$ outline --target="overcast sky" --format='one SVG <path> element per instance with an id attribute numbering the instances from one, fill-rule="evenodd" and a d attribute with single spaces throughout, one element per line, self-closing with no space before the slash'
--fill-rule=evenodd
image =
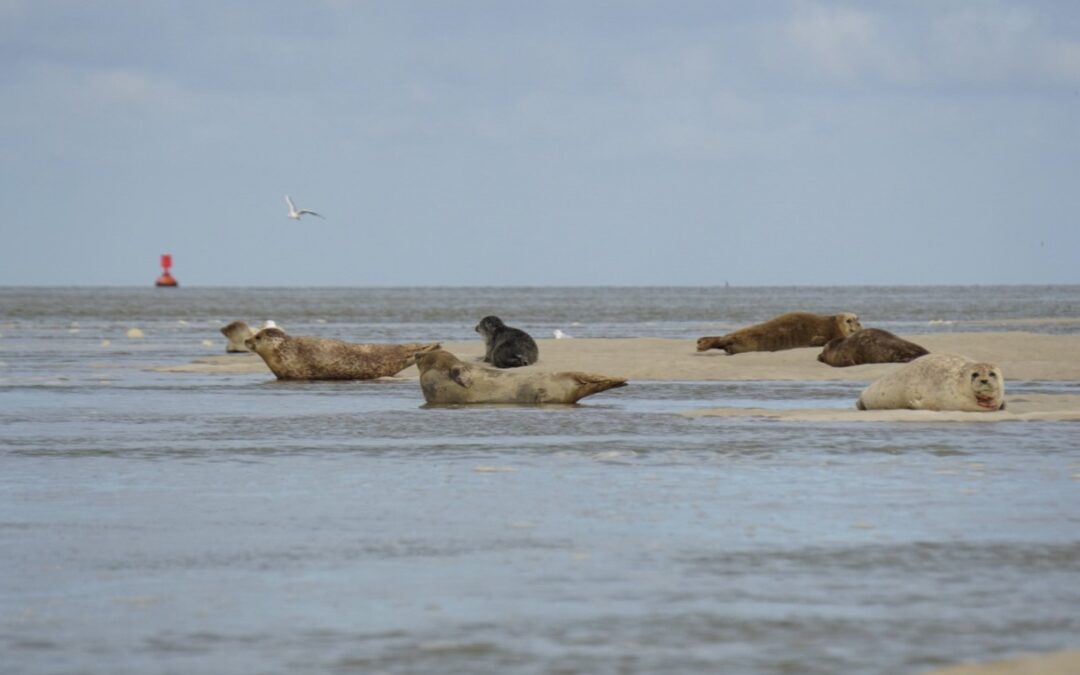
<path id="1" fill-rule="evenodd" d="M 0 0 L 0 285 L 147 285 L 159 274 L 158 254 L 171 252 L 181 285 L 330 286 L 445 285 L 712 285 L 1080 283 L 1080 2 L 895 2 L 547 1 L 296 1 Z M 284 194 L 327 218 L 287 219 Z"/>

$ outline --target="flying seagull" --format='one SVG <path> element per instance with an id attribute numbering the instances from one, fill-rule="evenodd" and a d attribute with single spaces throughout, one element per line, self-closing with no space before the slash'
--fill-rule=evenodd
<path id="1" fill-rule="evenodd" d="M 295 220 L 300 220 L 301 216 L 305 214 L 313 215 L 321 218 L 325 218 L 321 214 L 307 209 L 297 209 L 289 196 L 285 194 L 285 199 L 289 209 L 288 217 Z"/>

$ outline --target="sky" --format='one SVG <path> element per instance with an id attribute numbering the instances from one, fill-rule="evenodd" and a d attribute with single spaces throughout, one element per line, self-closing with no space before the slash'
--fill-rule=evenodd
<path id="1" fill-rule="evenodd" d="M 627 0 L 263 0 L 252 2 L 121 0 L 0 0 L 0 285 L 150 285 L 160 272 L 159 254 L 171 252 L 181 286 L 334 286 L 1080 284 L 1080 3 L 937 0 L 898 2 Z M 326 218 L 288 219 L 284 194 Z"/>

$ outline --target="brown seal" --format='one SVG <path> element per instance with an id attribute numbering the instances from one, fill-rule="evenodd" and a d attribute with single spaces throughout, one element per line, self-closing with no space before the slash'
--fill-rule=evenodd
<path id="1" fill-rule="evenodd" d="M 585 397 L 613 388 L 626 386 L 627 379 L 579 372 L 548 373 L 532 371 L 506 371 L 465 363 L 449 352 L 440 349 L 418 354 L 417 359 L 421 387 L 426 403 L 432 404 L 572 404 Z"/>
<path id="2" fill-rule="evenodd" d="M 261 356 L 273 373 L 281 380 L 364 380 L 392 376 L 413 364 L 417 353 L 439 348 L 439 343 L 385 344 L 359 344 L 324 338 L 287 335 L 280 327 L 263 328 L 247 340 L 245 345 Z"/>
<path id="3" fill-rule="evenodd" d="M 906 409 L 943 411 L 995 411 L 1005 408 L 1004 396 L 1005 384 L 1000 368 L 994 364 L 974 362 L 961 355 L 934 353 L 920 357 L 875 381 L 861 393 L 856 406 L 861 410 Z"/>
<path id="4" fill-rule="evenodd" d="M 230 323 L 220 329 L 220 332 L 227 338 L 226 353 L 247 353 L 250 351 L 245 344 L 245 340 L 254 335 L 256 331 L 249 326 L 246 322 L 237 320 Z"/>
<path id="5" fill-rule="evenodd" d="M 820 362 L 836 367 L 843 367 L 875 363 L 905 363 L 930 353 L 924 347 L 903 339 L 888 331 L 876 328 L 864 328 L 847 337 L 833 339 L 826 344 L 823 350 L 817 357 Z"/>
<path id="6" fill-rule="evenodd" d="M 697 352 L 720 348 L 730 354 L 758 351 L 777 351 L 803 347 L 822 346 L 833 339 L 850 335 L 862 329 L 858 316 L 852 313 L 843 313 L 832 315 L 821 315 L 804 312 L 792 312 L 781 315 L 762 323 L 749 326 L 723 336 L 702 337 L 697 342 Z"/>

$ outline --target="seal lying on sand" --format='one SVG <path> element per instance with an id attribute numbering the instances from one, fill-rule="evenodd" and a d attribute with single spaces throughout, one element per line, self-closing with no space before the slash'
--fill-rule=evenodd
<path id="1" fill-rule="evenodd" d="M 888 331 L 875 328 L 866 328 L 846 337 L 833 339 L 826 344 L 823 350 L 817 357 L 819 361 L 835 367 L 844 367 L 872 363 L 905 363 L 929 353 L 928 350 L 917 344 L 903 339 Z"/>
<path id="2" fill-rule="evenodd" d="M 220 329 L 220 332 L 227 338 L 226 353 L 246 353 L 250 351 L 245 344 L 245 340 L 254 335 L 256 331 L 249 326 L 246 322 L 237 320 L 230 323 Z"/>
<path id="3" fill-rule="evenodd" d="M 1005 382 L 1000 369 L 995 364 L 974 362 L 963 356 L 952 354 L 927 354 L 908 363 L 873 383 L 862 392 L 857 403 L 859 410 L 906 409 L 947 411 L 997 411 L 1005 408 L 1004 396 Z"/>
<path id="4" fill-rule="evenodd" d="M 821 315 L 804 312 L 792 312 L 781 315 L 762 323 L 753 325 L 723 336 L 702 337 L 697 342 L 697 352 L 720 348 L 730 354 L 757 351 L 777 351 L 803 347 L 823 346 L 832 339 L 848 336 L 860 330 L 861 326 L 857 314 L 845 313 L 833 315 Z"/>
<path id="5" fill-rule="evenodd" d="M 449 352 L 439 349 L 416 355 L 422 391 L 427 404 L 572 404 L 585 397 L 613 388 L 625 386 L 627 379 L 577 372 L 544 373 L 540 372 L 508 372 L 465 363 Z"/>
<path id="6" fill-rule="evenodd" d="M 438 343 L 386 344 L 359 344 L 324 338 L 288 335 L 278 327 L 264 328 L 245 341 L 248 348 L 260 355 L 274 374 L 281 380 L 363 380 L 391 376 L 415 363 L 416 353 L 440 348 Z"/>
<path id="7" fill-rule="evenodd" d="M 538 361 L 538 348 L 532 337 L 522 330 L 506 326 L 497 316 L 485 316 L 474 329 L 484 338 L 486 351 L 483 361 L 490 363 L 498 368 L 510 368 L 530 365 Z"/>

